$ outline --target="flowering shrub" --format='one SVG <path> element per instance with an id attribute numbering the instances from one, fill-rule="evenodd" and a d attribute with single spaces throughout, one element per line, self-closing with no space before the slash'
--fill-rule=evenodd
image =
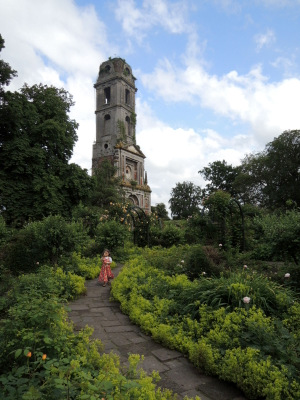
<path id="1" fill-rule="evenodd" d="M 192 362 L 200 369 L 235 383 L 243 390 L 249 399 L 265 398 L 269 400 L 298 398 L 300 393 L 300 384 L 297 372 L 298 365 L 299 329 L 299 306 L 292 293 L 264 277 L 250 274 L 241 267 L 242 272 L 218 278 L 208 278 L 202 277 L 192 282 L 183 274 L 171 274 L 165 263 L 165 257 L 158 257 L 158 250 L 146 250 L 128 262 L 114 281 L 112 287 L 112 294 L 121 304 L 122 310 L 128 314 L 131 319 L 157 340 L 188 355 Z M 178 265 L 185 265 L 186 261 L 185 257 L 178 257 Z M 152 267 L 152 260 L 156 266 Z"/>
<path id="2" fill-rule="evenodd" d="M 245 296 L 243 299 L 243 301 L 245 304 L 249 304 L 251 299 L 250 297 Z"/>
<path id="3" fill-rule="evenodd" d="M 6 294 L 5 309 L 2 310 L 2 318 L 0 326 L 0 392 L 3 398 L 8 400 L 23 399 L 39 400 L 68 399 L 93 399 L 97 400 L 106 399 L 175 400 L 175 396 L 168 390 L 156 389 L 156 383 L 159 378 L 157 372 L 149 376 L 142 370 L 138 369 L 139 356 L 133 355 L 129 357 L 127 370 L 120 368 L 120 360 L 118 356 L 113 354 L 103 354 L 103 347 L 101 342 L 97 340 L 91 340 L 92 329 L 87 327 L 76 334 L 73 331 L 72 324 L 67 321 L 67 315 L 64 305 L 64 300 L 82 292 L 82 285 L 83 279 L 70 271 L 66 272 L 59 268 L 41 267 L 38 273 L 20 276 L 16 281 L 13 289 Z"/>

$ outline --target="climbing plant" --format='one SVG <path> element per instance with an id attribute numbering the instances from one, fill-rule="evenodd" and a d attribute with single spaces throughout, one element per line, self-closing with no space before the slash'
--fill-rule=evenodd
<path id="1" fill-rule="evenodd" d="M 118 120 L 117 123 L 119 133 L 119 137 L 120 141 L 124 142 L 125 143 L 127 142 L 126 135 L 126 130 L 124 122 L 120 120 Z"/>
<path id="2" fill-rule="evenodd" d="M 225 247 L 232 247 L 244 250 L 245 245 L 244 228 L 244 218 L 242 209 L 238 201 L 230 196 L 230 194 L 223 191 L 217 191 L 212 194 L 204 201 L 202 215 L 206 220 L 205 226 L 210 233 L 211 239 L 218 242 L 221 245 Z"/>
<path id="3" fill-rule="evenodd" d="M 131 230 L 133 235 L 133 241 L 135 245 L 142 247 L 149 246 L 149 236 L 150 218 L 146 214 L 143 209 L 138 206 L 134 205 L 133 206 L 129 206 L 124 214 L 123 218 L 121 218 L 122 222 L 127 224 L 131 226 Z"/>

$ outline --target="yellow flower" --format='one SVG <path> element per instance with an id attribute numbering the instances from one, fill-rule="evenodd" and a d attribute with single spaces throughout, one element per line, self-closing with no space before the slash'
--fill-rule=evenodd
<path id="1" fill-rule="evenodd" d="M 29 351 L 26 356 L 29 358 L 32 356 L 32 353 Z"/>
<path id="2" fill-rule="evenodd" d="M 46 360 L 47 356 L 48 355 L 44 354 L 42 356 L 42 360 Z"/>

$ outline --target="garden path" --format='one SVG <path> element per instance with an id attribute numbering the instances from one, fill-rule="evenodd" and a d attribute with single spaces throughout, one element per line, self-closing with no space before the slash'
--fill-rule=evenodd
<path id="1" fill-rule="evenodd" d="M 233 385 L 205 375 L 195 368 L 186 357 L 177 351 L 168 349 L 157 343 L 148 336 L 141 332 L 140 328 L 132 323 L 127 315 L 122 314 L 118 301 L 110 301 L 110 286 L 103 287 L 98 285 L 97 279 L 86 282 L 87 294 L 69 304 L 69 317 L 74 323 L 76 331 L 88 325 L 94 328 L 93 337 L 101 340 L 104 344 L 106 353 L 115 352 L 120 358 L 120 362 L 126 364 L 128 359 L 128 353 L 144 355 L 144 360 L 140 365 L 146 372 L 150 373 L 154 370 L 159 372 L 161 379 L 158 384 L 163 388 L 168 388 L 178 395 L 179 400 L 186 396 L 193 397 L 197 395 L 203 400 L 247 400 L 241 392 Z M 119 265 L 113 270 L 115 277 L 123 266 Z"/>

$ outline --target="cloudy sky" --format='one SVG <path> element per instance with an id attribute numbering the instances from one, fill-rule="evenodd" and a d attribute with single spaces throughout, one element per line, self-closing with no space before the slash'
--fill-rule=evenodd
<path id="1" fill-rule="evenodd" d="M 223 159 L 236 166 L 246 154 L 263 150 L 266 144 L 288 129 L 300 129 L 300 0 L 57 0 L 0 0 L 0 32 L 5 40 L 5 47 L 0 56 L 19 72 L 10 86 L 10 90 L 18 90 L 25 82 L 29 84 L 41 83 L 67 89 L 74 97 L 76 103 L 71 115 L 80 125 L 78 132 L 79 138 L 71 161 L 91 171 L 92 145 L 95 138 L 95 95 L 93 86 L 101 63 L 111 57 L 125 58 L 132 68 L 136 79 L 137 142 L 146 156 L 145 166 L 152 191 L 152 206 L 163 201 L 167 206 L 171 191 L 178 182 L 191 181 L 203 187 L 204 182 L 198 171 L 212 162 Z"/>

